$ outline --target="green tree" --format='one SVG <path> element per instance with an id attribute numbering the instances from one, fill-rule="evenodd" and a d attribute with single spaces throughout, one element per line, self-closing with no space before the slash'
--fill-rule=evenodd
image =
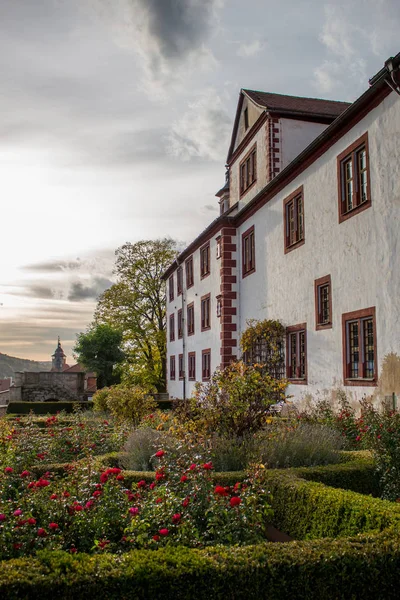
<path id="1" fill-rule="evenodd" d="M 108 324 L 94 324 L 84 333 L 80 333 L 77 337 L 77 342 L 73 350 L 79 363 L 85 367 L 96 372 L 97 376 L 97 387 L 100 388 L 111 385 L 119 382 L 119 374 L 115 367 L 124 361 L 125 355 L 121 348 L 123 334 Z"/>
<path id="2" fill-rule="evenodd" d="M 159 393 L 166 390 L 166 297 L 165 284 L 161 278 L 162 274 L 173 261 L 176 255 L 177 245 L 172 239 L 165 238 L 158 240 L 145 240 L 133 244 L 127 243 L 116 250 L 116 260 L 115 271 L 118 281 L 101 295 L 95 312 L 95 323 L 100 324 L 106 323 L 122 332 L 123 336 L 123 347 L 127 357 L 124 367 L 123 381 L 138 385 L 154 385 Z"/>

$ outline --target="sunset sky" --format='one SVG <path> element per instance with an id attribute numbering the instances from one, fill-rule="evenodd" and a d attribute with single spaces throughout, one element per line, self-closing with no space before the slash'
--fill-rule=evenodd
<path id="1" fill-rule="evenodd" d="M 59 334 L 71 365 L 76 334 L 89 326 L 98 295 L 113 283 L 114 250 L 125 242 L 169 236 L 184 243 L 196 236 L 218 214 L 215 193 L 223 185 L 226 154 L 240 88 L 352 101 L 368 87 L 368 79 L 382 67 L 385 60 L 399 51 L 400 5 L 398 0 L 334 0 L 330 3 L 313 0 L 148 0 L 0 0 L 0 352 L 24 358 L 50 360 Z"/>

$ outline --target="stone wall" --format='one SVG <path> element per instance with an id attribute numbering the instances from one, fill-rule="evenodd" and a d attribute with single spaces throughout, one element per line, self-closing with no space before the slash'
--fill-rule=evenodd
<path id="1" fill-rule="evenodd" d="M 32 402 L 61 401 L 71 401 L 82 400 L 84 397 L 84 391 L 85 373 L 79 373 L 39 372 L 41 373 L 28 372 L 16 374 L 15 381 L 15 396 L 19 396 L 10 399 Z"/>

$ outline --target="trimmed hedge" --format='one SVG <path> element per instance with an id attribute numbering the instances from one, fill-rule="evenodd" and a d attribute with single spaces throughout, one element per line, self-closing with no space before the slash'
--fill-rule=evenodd
<path id="1" fill-rule="evenodd" d="M 85 410 L 92 410 L 92 402 L 88 401 L 62 401 L 56 402 L 9 402 L 7 409 L 7 415 L 28 415 L 31 411 L 35 414 L 40 415 L 52 414 L 53 415 L 60 411 L 64 411 L 68 413 L 71 413 L 78 407 Z"/>
<path id="2" fill-rule="evenodd" d="M 400 566 L 400 546 L 396 538 L 385 532 L 375 536 L 361 536 L 346 540 L 322 540 L 281 544 L 269 543 L 245 547 L 219 547 L 202 550 L 169 547 L 158 550 L 138 550 L 122 555 L 70 555 L 64 552 L 40 552 L 36 557 L 28 559 L 16 559 L 0 563 L 0 596 L 12 600 L 30 599 L 51 600 L 55 597 L 71 600 L 91 598 L 113 600 L 127 599 L 178 600 L 229 600 L 263 600 L 267 598 L 278 600 L 356 599 L 375 600 L 382 598 L 386 600 L 398 598 L 398 570 Z"/>
<path id="3" fill-rule="evenodd" d="M 0 596 L 9 599 L 51 599 L 55 596 L 73 600 L 90 598 L 113 599 L 191 600 L 266 599 L 282 600 L 293 599 L 389 599 L 398 597 L 398 570 L 400 566 L 400 505 L 336 487 L 326 487 L 328 482 L 354 488 L 359 485 L 365 490 L 372 463 L 368 455 L 360 453 L 346 453 L 343 463 L 311 469 L 265 470 L 265 481 L 273 495 L 274 525 L 291 536 L 303 540 L 282 544 L 267 543 L 244 547 L 217 547 L 200 550 L 185 548 L 165 547 L 158 550 L 138 550 L 120 555 L 71 555 L 65 552 L 40 552 L 34 557 L 0 562 Z M 214 480 L 227 486 L 243 478 L 244 473 L 213 473 Z M 124 471 L 126 485 L 142 479 L 154 481 L 154 473 Z M 96 462 L 103 467 L 116 463 L 119 453 L 111 453 L 97 458 Z"/>

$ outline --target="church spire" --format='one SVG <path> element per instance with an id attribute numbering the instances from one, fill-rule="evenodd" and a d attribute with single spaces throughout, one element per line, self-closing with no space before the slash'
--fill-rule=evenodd
<path id="1" fill-rule="evenodd" d="M 58 342 L 57 347 L 53 355 L 52 356 L 52 371 L 57 371 L 62 372 L 66 364 L 66 356 L 63 350 L 61 345 L 60 336 L 58 336 Z"/>

